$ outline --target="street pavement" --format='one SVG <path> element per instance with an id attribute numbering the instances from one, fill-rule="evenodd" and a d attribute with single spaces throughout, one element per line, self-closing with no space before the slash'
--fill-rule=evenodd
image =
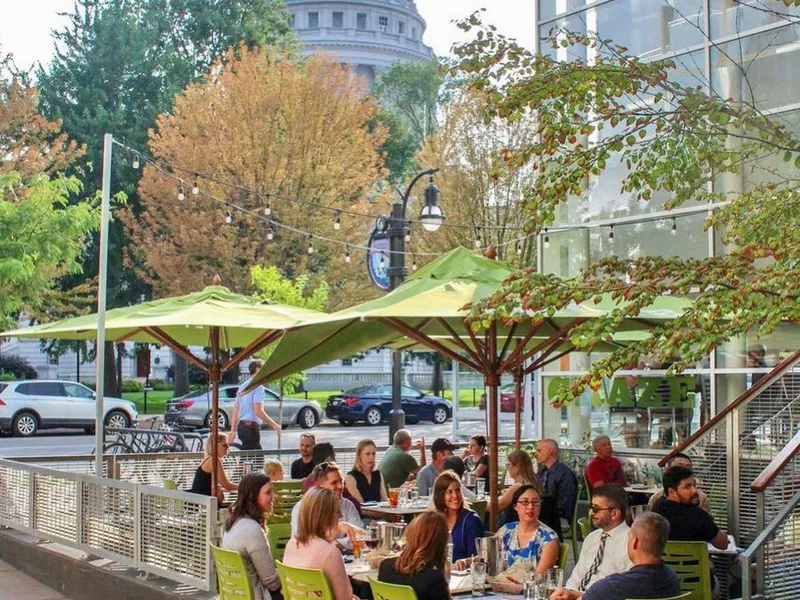
<path id="1" fill-rule="evenodd" d="M 0 457 L 85 455 L 91 453 L 94 448 L 94 437 L 81 431 L 67 430 L 42 430 L 31 438 L 9 437 L 0 437 Z M 318 441 L 328 441 L 336 447 L 354 447 L 362 438 L 370 438 L 379 445 L 386 445 L 388 441 L 388 425 L 376 426 L 355 425 L 344 427 L 333 421 L 325 421 L 311 430 L 304 430 L 298 427 L 292 427 L 281 432 L 282 448 L 297 448 L 300 435 L 307 431 L 314 433 Z M 415 438 L 424 436 L 428 445 L 437 437 L 447 437 L 455 439 L 451 422 L 440 425 L 429 423 L 419 423 L 407 426 Z M 266 449 L 274 449 L 278 447 L 277 434 L 271 430 L 262 430 L 262 446 Z"/>
<path id="2" fill-rule="evenodd" d="M 4 561 L 0 560 L 0 581 L 2 581 L 2 585 L 0 585 L 0 600 L 54 600 L 65 599 L 66 597 L 19 571 Z"/>

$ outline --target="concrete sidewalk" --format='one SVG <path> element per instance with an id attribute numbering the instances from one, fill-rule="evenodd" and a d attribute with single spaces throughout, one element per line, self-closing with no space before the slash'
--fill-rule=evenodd
<path id="1" fill-rule="evenodd" d="M 66 599 L 66 597 L 16 569 L 4 561 L 0 560 L 0 594 L 0 600 L 55 600 Z"/>

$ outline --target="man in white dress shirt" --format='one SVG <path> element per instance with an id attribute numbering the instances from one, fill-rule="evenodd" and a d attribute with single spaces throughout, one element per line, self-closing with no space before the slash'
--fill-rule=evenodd
<path id="1" fill-rule="evenodd" d="M 592 584 L 609 575 L 626 571 L 632 566 L 627 550 L 627 540 L 629 528 L 625 521 L 628 505 L 628 496 L 621 486 L 611 483 L 599 486 L 593 490 L 590 512 L 595 529 L 585 538 L 578 561 L 564 588 L 560 588 L 553 593 L 550 600 L 574 600 L 581 597 Z"/>
<path id="2" fill-rule="evenodd" d="M 364 526 L 358 511 L 352 501 L 342 496 L 344 488 L 343 480 L 338 465 L 332 462 L 323 462 L 315 467 L 311 475 L 314 479 L 316 487 L 325 488 L 335 492 L 340 501 L 339 535 L 336 541 L 342 548 L 348 549 L 352 547 L 351 542 L 357 530 L 362 530 Z M 292 533 L 293 537 L 297 531 L 300 508 L 302 502 L 302 498 L 293 508 L 291 516 Z"/>

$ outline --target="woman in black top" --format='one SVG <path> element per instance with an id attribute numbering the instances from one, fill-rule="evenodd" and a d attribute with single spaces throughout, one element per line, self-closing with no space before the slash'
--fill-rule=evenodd
<path id="1" fill-rule="evenodd" d="M 376 461 L 376 446 L 372 440 L 365 439 L 358 442 L 356 449 L 356 457 L 353 470 L 348 473 L 345 479 L 345 485 L 347 490 L 359 503 L 387 501 L 388 495 L 382 480 L 381 472 L 375 469 Z"/>
<path id="2" fill-rule="evenodd" d="M 449 538 L 445 517 L 437 512 L 427 511 L 416 517 L 406 529 L 406 545 L 398 557 L 384 560 L 379 567 L 378 580 L 382 582 L 409 586 L 413 588 L 419 600 L 446 600 L 450 598 L 449 586 L 445 576 L 447 545 Z"/>
<path id="3" fill-rule="evenodd" d="M 205 448 L 205 455 L 203 460 L 196 470 L 191 488 L 190 487 L 189 492 L 208 496 L 212 496 L 211 483 L 212 457 L 211 459 L 213 438 L 209 436 L 206 441 Z M 222 433 L 218 433 L 217 441 L 218 445 L 218 463 L 217 474 L 218 480 L 216 494 L 219 502 L 223 503 L 224 490 L 234 491 L 237 487 L 228 480 L 223 468 L 222 457 L 226 455 L 228 450 L 228 445 L 226 435 Z"/>
<path id="4" fill-rule="evenodd" d="M 466 469 L 474 473 L 477 478 L 484 478 L 488 477 L 488 467 L 489 469 L 488 456 L 486 453 L 486 438 L 482 435 L 473 435 L 470 439 L 468 448 L 465 449 L 463 457 Z"/>

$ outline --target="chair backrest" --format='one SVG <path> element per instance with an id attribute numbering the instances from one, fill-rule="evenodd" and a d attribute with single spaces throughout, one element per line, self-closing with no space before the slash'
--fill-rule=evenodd
<path id="1" fill-rule="evenodd" d="M 274 482 L 273 487 L 275 494 L 273 502 L 273 514 L 277 515 L 284 514 L 291 514 L 293 507 L 302 499 L 302 480 Z"/>
<path id="2" fill-rule="evenodd" d="M 681 600 L 690 598 L 692 592 L 685 592 L 677 596 L 673 596 L 668 598 L 652 599 L 650 600 Z M 639 599 L 627 599 L 630 600 L 641 600 Z"/>
<path id="3" fill-rule="evenodd" d="M 163 482 L 163 486 L 165 489 L 174 490 L 178 490 L 178 486 L 176 482 L 172 479 L 164 479 Z"/>
<path id="4" fill-rule="evenodd" d="M 679 579 L 682 592 L 690 592 L 689 599 L 694 600 L 703 600 L 711 597 L 711 569 L 707 543 L 701 542 L 668 541 L 663 557 L 663 562 L 675 572 Z"/>
<path id="5" fill-rule="evenodd" d="M 243 558 L 237 551 L 223 549 L 212 544 L 212 552 L 215 562 L 218 582 L 219 600 L 254 600 L 254 594 L 248 578 L 247 572 Z"/>
<path id="6" fill-rule="evenodd" d="M 373 594 L 374 600 L 418 600 L 417 596 L 413 588 L 409 586 L 393 584 L 382 582 L 370 577 L 369 582 Z"/>
<path id="7" fill-rule="evenodd" d="M 469 504 L 471 509 L 475 511 L 481 520 L 481 522 L 484 522 L 486 513 L 487 504 L 487 500 L 477 500 L 469 502 Z"/>
<path id="8" fill-rule="evenodd" d="M 582 517 L 577 520 L 578 527 L 581 532 L 583 539 L 591 532 L 592 528 L 591 521 L 589 517 Z"/>
<path id="9" fill-rule="evenodd" d="M 316 569 L 293 567 L 284 564 L 276 559 L 276 567 L 281 581 L 284 600 L 306 600 L 310 598 L 317 600 L 334 600 L 333 594 L 328 581 L 321 569 Z"/>
<path id="10" fill-rule="evenodd" d="M 271 552 L 274 560 L 282 560 L 285 551 L 286 545 L 289 541 L 291 537 L 291 522 L 287 520 L 282 522 L 277 522 L 271 521 L 267 526 L 267 536 Z"/>
<path id="11" fill-rule="evenodd" d="M 558 563 L 558 565 L 563 571 L 566 567 L 567 561 L 569 554 L 570 549 L 570 545 L 566 543 L 560 543 L 560 549 Z"/>

